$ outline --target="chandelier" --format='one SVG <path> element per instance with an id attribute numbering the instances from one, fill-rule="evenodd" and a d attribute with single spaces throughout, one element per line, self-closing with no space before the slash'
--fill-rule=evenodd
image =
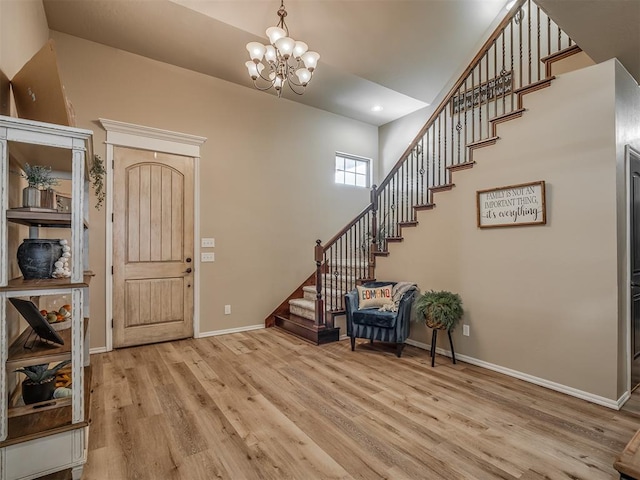
<path id="1" fill-rule="evenodd" d="M 285 21 L 287 13 L 282 0 L 281 5 L 277 13 L 279 20 L 277 26 L 267 28 L 266 34 L 270 41 L 270 45 L 264 45 L 258 42 L 249 42 L 246 47 L 252 60 L 245 63 L 251 78 L 256 88 L 264 91 L 274 87 L 280 98 L 286 83 L 295 94 L 302 95 L 312 77 L 320 56 L 317 52 L 309 51 L 307 44 L 289 37 L 289 31 Z"/>

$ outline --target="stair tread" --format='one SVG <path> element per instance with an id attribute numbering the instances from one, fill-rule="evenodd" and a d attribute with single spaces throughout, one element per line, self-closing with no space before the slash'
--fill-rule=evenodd
<path id="1" fill-rule="evenodd" d="M 321 294 L 325 295 L 329 294 L 333 296 L 339 296 L 344 295 L 345 291 L 341 290 L 332 289 L 324 287 Z M 315 284 L 310 286 L 307 286 L 303 287 L 303 291 L 306 292 L 312 293 L 315 295 L 317 292 Z"/>
<path id="2" fill-rule="evenodd" d="M 289 305 L 295 305 L 301 308 L 303 308 L 315 311 L 315 301 L 302 298 L 296 298 L 289 300 Z"/>
<path id="3" fill-rule="evenodd" d="M 467 148 L 471 148 L 481 146 L 485 144 L 491 144 L 496 142 L 499 138 L 498 136 L 493 136 L 485 139 L 480 140 L 470 143 L 469 142 L 466 146 Z"/>

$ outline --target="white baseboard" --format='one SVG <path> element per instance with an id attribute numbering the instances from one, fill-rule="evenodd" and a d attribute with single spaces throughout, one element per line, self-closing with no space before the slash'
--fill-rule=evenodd
<path id="1" fill-rule="evenodd" d="M 625 392 L 617 401 L 577 389 L 518 371 L 497 365 L 465 355 L 456 353 L 456 359 L 516 378 L 578 398 L 603 406 L 616 410 L 619 410 L 629 397 L 629 392 Z M 406 343 L 415 347 L 430 351 L 431 349 L 430 345 L 407 338 Z M 446 356 L 451 357 L 451 351 L 440 348 L 436 348 L 436 353 Z"/>
<path id="2" fill-rule="evenodd" d="M 214 336 L 223 335 L 248 331 L 262 329 L 266 328 L 264 324 L 260 324 L 256 325 L 253 325 L 242 327 L 220 330 L 204 332 L 200 332 L 195 338 L 202 338 Z"/>
<path id="3" fill-rule="evenodd" d="M 107 353 L 108 351 L 105 345 L 102 347 L 98 347 L 90 348 L 89 352 L 90 354 L 91 355 L 96 354 Z"/>

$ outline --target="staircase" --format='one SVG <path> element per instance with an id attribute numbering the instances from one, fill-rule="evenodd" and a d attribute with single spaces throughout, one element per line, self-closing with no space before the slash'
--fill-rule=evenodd
<path id="1" fill-rule="evenodd" d="M 389 255 L 388 244 L 403 241 L 402 229 L 417 227 L 416 211 L 435 209 L 434 194 L 454 189 L 453 173 L 474 167 L 473 154 L 475 150 L 493 145 L 498 141 L 497 127 L 502 123 L 519 118 L 524 114 L 523 99 L 526 94 L 548 87 L 553 81 L 554 66 L 573 56 L 574 69 L 579 68 L 574 56 L 582 53 L 581 49 L 530 0 L 520 0 L 491 36 L 463 74 L 440 103 L 424 127 L 380 185 L 372 187 L 370 204 L 353 220 L 324 245 L 318 240 L 313 251 L 317 270 L 265 320 L 266 327 L 276 326 L 315 344 L 326 343 L 339 340 L 339 329 L 335 327 L 334 317 L 344 314 L 344 295 L 358 284 L 375 279 L 376 257 Z"/>

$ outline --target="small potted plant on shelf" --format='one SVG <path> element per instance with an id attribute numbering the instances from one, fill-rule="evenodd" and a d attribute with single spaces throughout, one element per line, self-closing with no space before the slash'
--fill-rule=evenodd
<path id="1" fill-rule="evenodd" d="M 35 365 L 17 369 L 14 371 L 25 374 L 27 378 L 22 383 L 22 396 L 25 404 L 31 404 L 52 399 L 56 387 L 55 382 L 57 372 L 62 368 L 71 362 L 71 359 L 58 363 L 54 368 L 49 368 L 49 364 Z"/>
<path id="2" fill-rule="evenodd" d="M 58 185 L 58 180 L 52 176 L 51 168 L 38 165 L 32 165 L 25 163 L 20 176 L 26 180 L 29 185 L 23 189 L 23 207 L 43 207 L 42 201 L 43 195 L 46 199 L 46 202 L 51 204 L 48 208 L 53 208 L 55 202 L 52 194 L 53 192 L 52 187 Z M 51 197 L 50 203 L 48 198 Z"/>
<path id="3" fill-rule="evenodd" d="M 434 291 L 432 290 L 425 293 L 416 300 L 415 306 L 417 315 L 429 328 L 443 330 L 452 331 L 460 320 L 463 314 L 462 301 L 459 295 L 448 291 Z"/>

